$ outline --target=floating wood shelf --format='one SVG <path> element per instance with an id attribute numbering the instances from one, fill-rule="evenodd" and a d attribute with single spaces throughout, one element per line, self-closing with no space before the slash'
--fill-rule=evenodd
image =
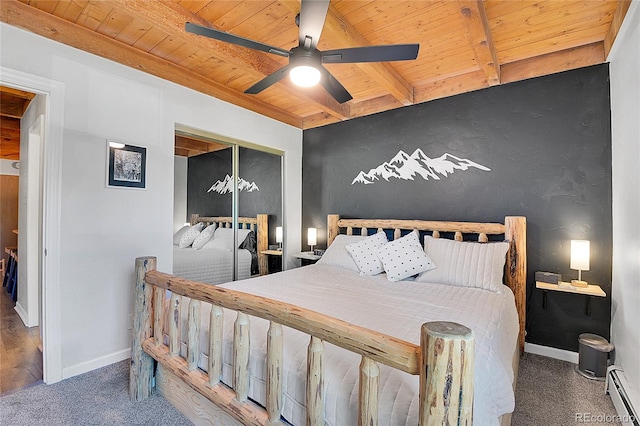
<path id="1" fill-rule="evenodd" d="M 606 294 L 599 285 L 591 284 L 586 287 L 575 287 L 570 284 L 572 283 L 565 282 L 561 282 L 560 285 L 536 281 L 536 288 L 543 290 L 543 309 L 546 309 L 547 305 L 547 291 L 554 291 L 572 293 L 581 294 L 587 296 L 586 307 L 586 315 L 590 315 L 591 311 L 591 299 L 593 296 L 600 297 L 606 297 Z"/>
<path id="2" fill-rule="evenodd" d="M 536 281 L 536 287 L 545 290 L 558 291 L 562 292 L 577 293 L 591 296 L 606 297 L 606 293 L 602 290 L 600 286 L 591 284 L 586 287 L 573 287 L 570 283 L 566 282 L 561 282 L 561 285 L 559 285 Z"/>

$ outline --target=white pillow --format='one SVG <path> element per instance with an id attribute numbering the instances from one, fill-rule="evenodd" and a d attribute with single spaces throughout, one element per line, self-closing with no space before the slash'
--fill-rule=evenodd
<path id="1" fill-rule="evenodd" d="M 327 249 L 320 259 L 316 264 L 323 264 L 331 266 L 336 266 L 354 271 L 355 272 L 359 272 L 358 267 L 349 253 L 346 249 L 346 245 L 366 239 L 366 236 L 356 235 L 347 235 L 341 234 L 336 236 L 332 244 Z"/>
<path id="2" fill-rule="evenodd" d="M 206 248 L 214 248 L 221 249 L 229 251 L 233 251 L 234 247 L 233 241 L 234 241 L 234 228 L 216 228 L 212 239 L 206 244 Z M 238 229 L 238 245 L 242 244 L 242 243 L 251 231 L 250 229 Z"/>
<path id="3" fill-rule="evenodd" d="M 381 231 L 358 242 L 352 243 L 345 246 L 346 250 L 350 253 L 360 272 L 360 275 L 375 275 L 384 272 L 384 266 L 376 253 L 377 248 L 387 243 L 388 241 L 386 234 Z"/>
<path id="4" fill-rule="evenodd" d="M 415 230 L 398 239 L 390 242 L 377 248 L 376 252 L 383 264 L 388 280 L 393 281 L 398 281 L 428 270 L 435 268 L 435 265 L 423 249 L 419 241 L 419 235 Z"/>
<path id="5" fill-rule="evenodd" d="M 179 245 L 181 237 L 190 227 L 189 225 L 185 225 L 176 232 L 173 237 L 173 244 L 175 245 Z"/>
<path id="6" fill-rule="evenodd" d="M 200 233 L 193 241 L 192 246 L 195 249 L 201 249 L 212 237 L 216 228 L 216 223 L 208 226 L 203 230 Z"/>
<path id="7" fill-rule="evenodd" d="M 181 237 L 178 246 L 181 248 L 185 248 L 191 245 L 197 236 L 199 235 L 204 224 L 200 222 L 194 225 L 189 227 L 189 228 Z"/>
<path id="8" fill-rule="evenodd" d="M 461 242 L 453 240 L 425 236 L 425 251 L 438 266 L 436 269 L 420 274 L 416 281 L 444 284 L 456 286 L 473 287 L 498 292 L 502 291 L 502 281 L 506 254 L 509 244 L 505 242 L 484 243 L 472 242 Z"/>

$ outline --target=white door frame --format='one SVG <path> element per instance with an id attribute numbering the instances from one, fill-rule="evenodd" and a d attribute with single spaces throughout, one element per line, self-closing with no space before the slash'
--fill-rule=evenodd
<path id="1" fill-rule="evenodd" d="M 46 109 L 44 117 L 43 177 L 42 203 L 43 211 L 42 236 L 43 243 L 42 252 L 42 298 L 41 333 L 43 340 L 43 379 L 45 383 L 51 384 L 62 380 L 61 286 L 60 235 L 62 175 L 62 154 L 64 119 L 65 85 L 64 83 L 0 66 L 0 84 L 46 96 Z"/>

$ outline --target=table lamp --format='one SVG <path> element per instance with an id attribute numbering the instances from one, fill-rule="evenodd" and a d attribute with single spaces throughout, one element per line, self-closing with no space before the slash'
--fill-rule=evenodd
<path id="1" fill-rule="evenodd" d="M 570 268 L 578 270 L 578 280 L 571 280 L 571 285 L 575 287 L 587 287 L 589 284 L 581 279 L 581 273 L 583 270 L 588 271 L 590 266 L 590 242 L 587 240 L 571 240 L 571 253 Z"/>
<path id="2" fill-rule="evenodd" d="M 278 226 L 277 228 L 276 226 L 276 241 L 278 244 L 278 250 L 282 251 L 283 235 L 283 228 L 282 226 Z"/>
<path id="3" fill-rule="evenodd" d="M 313 246 L 317 244 L 317 229 L 315 228 L 308 228 L 308 236 L 307 234 L 308 241 L 308 245 L 310 245 L 311 249 L 310 251 L 313 253 Z"/>

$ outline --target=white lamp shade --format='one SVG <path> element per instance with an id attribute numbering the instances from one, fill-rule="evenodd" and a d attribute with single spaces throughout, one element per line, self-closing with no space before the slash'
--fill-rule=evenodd
<path id="1" fill-rule="evenodd" d="M 283 241 L 283 227 L 279 226 L 277 227 L 276 228 L 276 242 L 278 243 L 282 243 Z"/>
<path id="2" fill-rule="evenodd" d="M 317 244 L 317 229 L 315 228 L 308 228 L 308 236 L 307 234 L 308 241 L 308 245 L 312 246 Z"/>
<path id="3" fill-rule="evenodd" d="M 587 240 L 571 240 L 571 253 L 570 268 L 573 269 L 583 271 L 588 271 L 590 266 L 590 242 Z"/>

